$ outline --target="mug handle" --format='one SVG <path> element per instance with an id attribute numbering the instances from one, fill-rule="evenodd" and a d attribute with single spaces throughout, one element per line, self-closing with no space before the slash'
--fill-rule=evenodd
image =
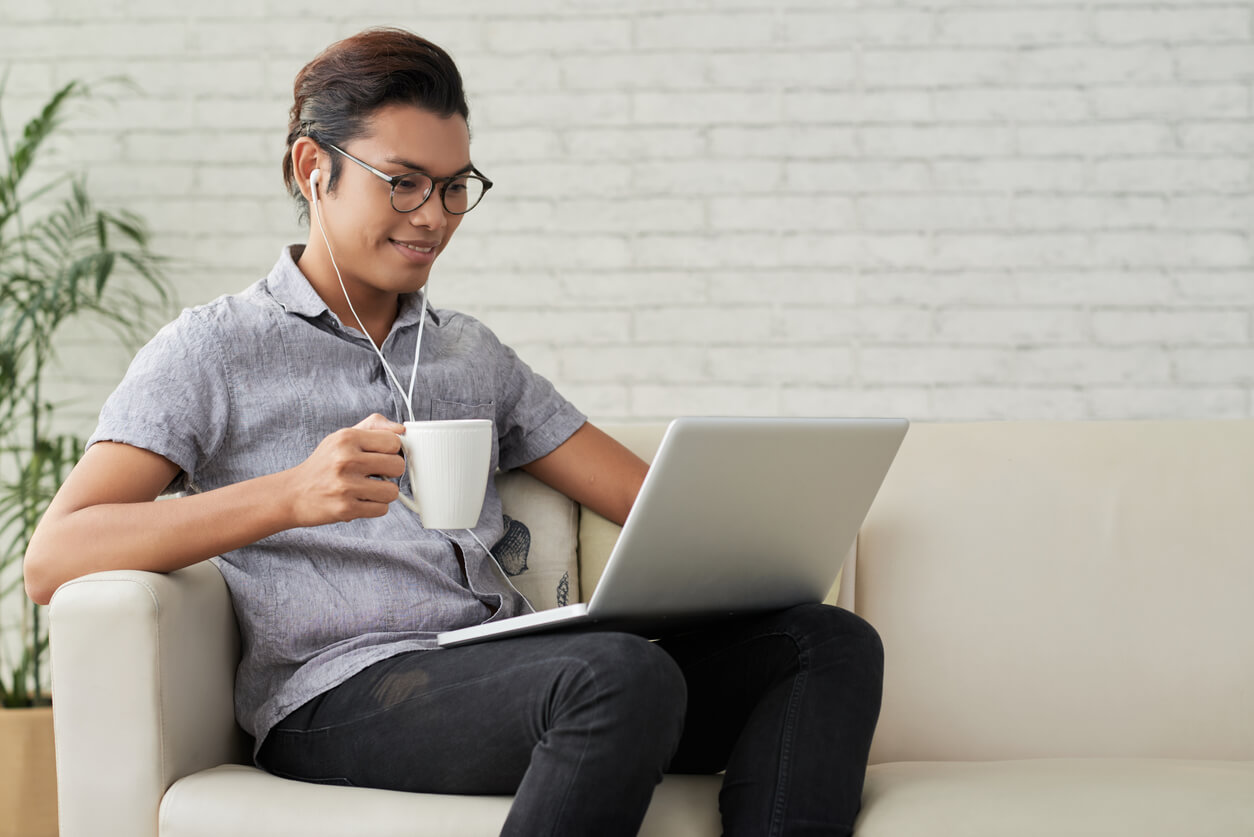
<path id="1" fill-rule="evenodd" d="M 416 514 L 422 514 L 415 500 L 408 496 L 398 490 L 398 500 L 404 505 Z M 404 436 L 399 434 L 402 441 L 401 454 L 406 463 L 406 468 L 408 472 L 408 455 L 404 446 Z"/>
<path id="2" fill-rule="evenodd" d="M 398 500 L 416 514 L 422 515 L 418 506 L 414 500 L 406 495 L 402 492 L 398 492 Z"/>

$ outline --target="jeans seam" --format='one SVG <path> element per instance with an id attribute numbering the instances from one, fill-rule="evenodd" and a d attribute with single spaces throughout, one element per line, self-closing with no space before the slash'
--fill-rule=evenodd
<path id="1" fill-rule="evenodd" d="M 555 807 L 555 814 L 549 834 L 555 834 L 561 821 L 573 791 L 573 783 L 568 782 L 561 799 Z M 595 671 L 586 661 L 576 658 L 569 658 L 580 666 L 592 681 L 594 694 L 600 695 L 600 690 Z M 580 769 L 587 752 L 590 732 L 585 729 L 582 733 L 582 741 L 577 761 L 572 775 L 578 775 Z M 529 763 L 528 771 L 532 768 Z M 534 761 L 534 747 L 532 757 Z"/>
<path id="2" fill-rule="evenodd" d="M 787 631 L 780 631 L 770 634 L 774 636 L 785 636 L 793 642 L 797 649 L 798 671 L 794 681 L 785 716 L 780 747 L 780 760 L 776 782 L 775 795 L 769 832 L 770 837 L 780 837 L 786 821 L 786 803 L 788 787 L 791 777 L 791 761 L 794 738 L 802 696 L 808 675 L 809 663 L 807 650 L 800 638 Z"/>
<path id="3" fill-rule="evenodd" d="M 732 645 L 726 646 L 701 658 L 690 662 L 689 666 L 694 667 L 744 646 L 767 638 L 782 637 L 791 641 L 797 649 L 798 670 L 786 712 L 781 736 L 780 759 L 770 821 L 768 825 L 768 837 L 778 837 L 784 824 L 786 788 L 791 775 L 789 765 L 792 749 L 792 735 L 795 729 L 803 689 L 808 671 L 808 660 L 806 650 L 800 638 L 788 630 L 777 630 L 748 637 Z"/>
<path id="4" fill-rule="evenodd" d="M 786 808 L 787 787 L 791 777 L 790 763 L 797 716 L 807 675 L 807 670 L 803 662 L 796 678 L 786 714 L 780 760 L 770 834 L 774 837 L 780 834 L 785 820 Z"/>
<path id="5" fill-rule="evenodd" d="M 768 824 L 768 837 L 779 837 L 785 823 L 787 787 L 791 777 L 790 764 L 793 739 L 803 691 L 808 672 L 808 658 L 807 649 L 800 638 L 788 630 L 778 630 L 752 636 L 693 661 L 689 665 L 693 667 L 700 665 L 711 659 L 757 641 L 773 637 L 784 637 L 791 641 L 797 649 L 798 670 L 785 714 L 780 747 L 780 760 L 770 820 Z"/>

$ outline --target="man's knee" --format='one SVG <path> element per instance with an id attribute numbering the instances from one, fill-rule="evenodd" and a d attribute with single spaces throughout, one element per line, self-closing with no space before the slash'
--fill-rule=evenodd
<path id="1" fill-rule="evenodd" d="M 613 633 L 604 635 L 603 666 L 597 676 L 606 680 L 608 687 L 619 691 L 635 700 L 642 700 L 662 710 L 670 708 L 672 714 L 679 713 L 680 721 L 686 702 L 686 684 L 682 673 L 675 661 L 654 643 L 634 635 Z"/>
<path id="2" fill-rule="evenodd" d="M 847 654 L 856 654 L 864 657 L 867 662 L 882 667 L 884 652 L 882 641 L 878 633 L 872 625 L 860 616 L 843 608 L 822 604 L 808 604 L 794 607 L 781 614 L 787 621 L 787 630 L 801 645 L 816 648 L 821 646 L 838 647 Z"/>
<path id="3" fill-rule="evenodd" d="M 575 662 L 570 673 L 578 683 L 577 691 L 599 709 L 614 713 L 610 723 L 637 727 L 641 733 L 678 736 L 681 729 L 686 701 L 686 686 L 682 672 L 672 658 L 653 643 L 634 635 L 607 632 L 582 635 L 568 647 L 564 655 Z"/>

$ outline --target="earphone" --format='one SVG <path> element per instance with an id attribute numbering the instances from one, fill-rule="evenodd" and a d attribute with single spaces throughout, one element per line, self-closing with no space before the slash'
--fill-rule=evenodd
<path id="1" fill-rule="evenodd" d="M 408 392 L 404 390 L 391 367 L 384 357 L 380 349 L 364 326 L 351 301 L 339 270 L 319 212 L 317 184 L 320 179 L 320 169 L 316 168 L 310 173 L 309 180 L 312 200 L 313 214 L 325 243 L 335 272 L 346 301 L 361 331 L 367 338 L 382 364 L 385 371 L 404 401 L 410 420 L 416 420 L 412 404 L 413 390 L 415 382 L 427 312 L 426 284 L 421 290 L 421 301 L 420 320 Z"/>
<path id="2" fill-rule="evenodd" d="M 404 400 L 411 421 L 416 421 L 412 404 L 412 395 L 415 382 L 427 312 L 426 284 L 421 291 L 422 301 L 421 305 L 420 320 L 408 393 L 402 389 L 391 367 L 387 362 L 378 346 L 365 328 L 352 304 L 335 260 L 318 208 L 317 184 L 320 178 L 320 169 L 315 168 L 310 174 L 309 181 L 311 191 L 313 211 L 346 300 L 362 332 L 370 342 L 389 377 Z M 497 559 L 472 528 L 465 529 L 480 547 L 499 565 Z M 517 593 L 519 592 L 509 579 L 507 574 L 502 574 L 507 583 Z"/>

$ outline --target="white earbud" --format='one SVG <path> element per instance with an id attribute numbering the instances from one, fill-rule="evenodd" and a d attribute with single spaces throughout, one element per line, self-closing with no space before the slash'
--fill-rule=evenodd
<path id="1" fill-rule="evenodd" d="M 312 196 L 315 203 L 317 202 L 317 184 L 320 177 L 320 169 L 315 169 L 311 172 L 309 180 Z"/>

